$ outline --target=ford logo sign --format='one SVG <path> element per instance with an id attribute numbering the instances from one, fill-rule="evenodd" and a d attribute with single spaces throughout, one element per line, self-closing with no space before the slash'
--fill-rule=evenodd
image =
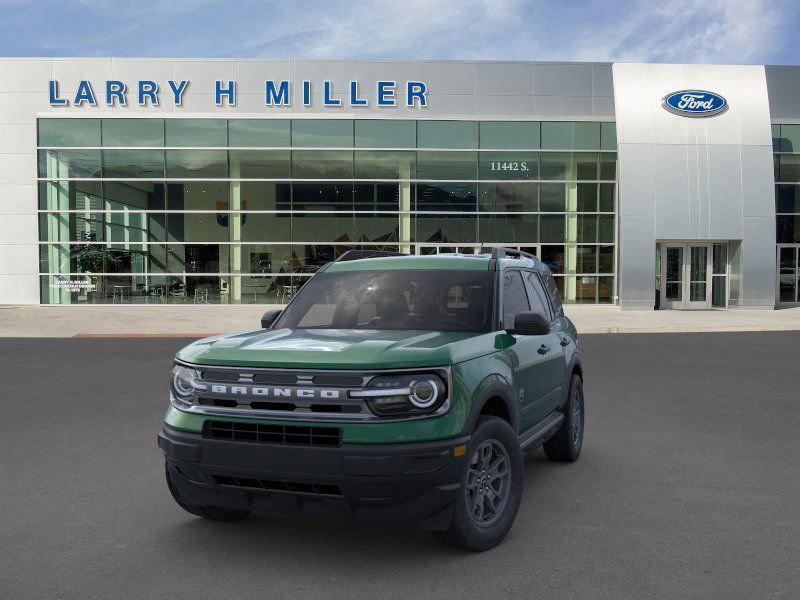
<path id="1" fill-rule="evenodd" d="M 719 114 L 727 110 L 728 104 L 725 98 L 715 93 L 701 90 L 684 90 L 671 93 L 665 96 L 662 101 L 662 106 L 667 110 L 675 114 L 690 117 L 707 117 Z"/>

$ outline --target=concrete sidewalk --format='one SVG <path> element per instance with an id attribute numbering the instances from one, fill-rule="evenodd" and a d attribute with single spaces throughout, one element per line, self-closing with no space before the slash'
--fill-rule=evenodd
<path id="1" fill-rule="evenodd" d="M 154 305 L 77 306 L 0 306 L 0 337 L 143 336 L 182 336 L 195 338 L 220 333 L 258 329 L 262 312 L 274 306 L 266 305 Z M 623 311 L 613 306 L 580 306 L 570 305 L 565 307 L 566 313 L 575 323 L 580 333 L 648 333 L 800 330 L 800 308 L 771 311 L 726 310 L 722 311 Z"/>

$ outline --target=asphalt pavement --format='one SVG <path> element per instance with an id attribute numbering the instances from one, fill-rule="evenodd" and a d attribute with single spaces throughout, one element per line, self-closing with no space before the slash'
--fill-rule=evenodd
<path id="1" fill-rule="evenodd" d="M 0 350 L 0 598 L 171 598 L 377 598 L 717 599 L 797 598 L 800 579 L 800 404 L 798 356 L 800 332 L 609 335 L 583 336 L 587 406 L 586 436 L 581 460 L 571 465 L 549 463 L 540 450 L 526 460 L 524 497 L 517 520 L 504 544 L 484 554 L 471 554 L 445 546 L 427 533 L 407 528 L 327 519 L 256 515 L 235 523 L 209 522 L 184 513 L 172 500 L 163 481 L 163 462 L 154 437 L 164 412 L 171 357 L 187 339 L 1 339 Z"/>

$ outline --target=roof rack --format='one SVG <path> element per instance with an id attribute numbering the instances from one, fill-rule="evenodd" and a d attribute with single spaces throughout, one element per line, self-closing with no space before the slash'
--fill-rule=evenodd
<path id="1" fill-rule="evenodd" d="M 345 252 L 333 262 L 339 262 L 348 261 L 371 258 L 386 257 L 408 256 L 408 254 L 397 252 L 374 250 L 350 250 Z"/>
<path id="2" fill-rule="evenodd" d="M 522 258 L 537 260 L 535 255 L 517 249 L 501 247 L 491 247 L 491 259 L 497 259 L 509 257 Z M 479 253 L 484 253 L 490 249 L 488 248 L 484 249 L 482 246 Z"/>

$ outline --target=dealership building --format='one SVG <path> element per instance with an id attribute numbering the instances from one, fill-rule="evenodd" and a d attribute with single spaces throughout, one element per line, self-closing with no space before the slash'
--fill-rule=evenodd
<path id="1" fill-rule="evenodd" d="M 566 303 L 615 304 L 624 309 L 767 309 L 798 304 L 798 248 L 800 244 L 800 67 L 527 62 L 180 59 L 0 59 L 0 304 L 285 303 L 318 268 L 352 248 L 419 253 L 476 252 L 498 244 L 530 251 L 550 266 Z"/>

